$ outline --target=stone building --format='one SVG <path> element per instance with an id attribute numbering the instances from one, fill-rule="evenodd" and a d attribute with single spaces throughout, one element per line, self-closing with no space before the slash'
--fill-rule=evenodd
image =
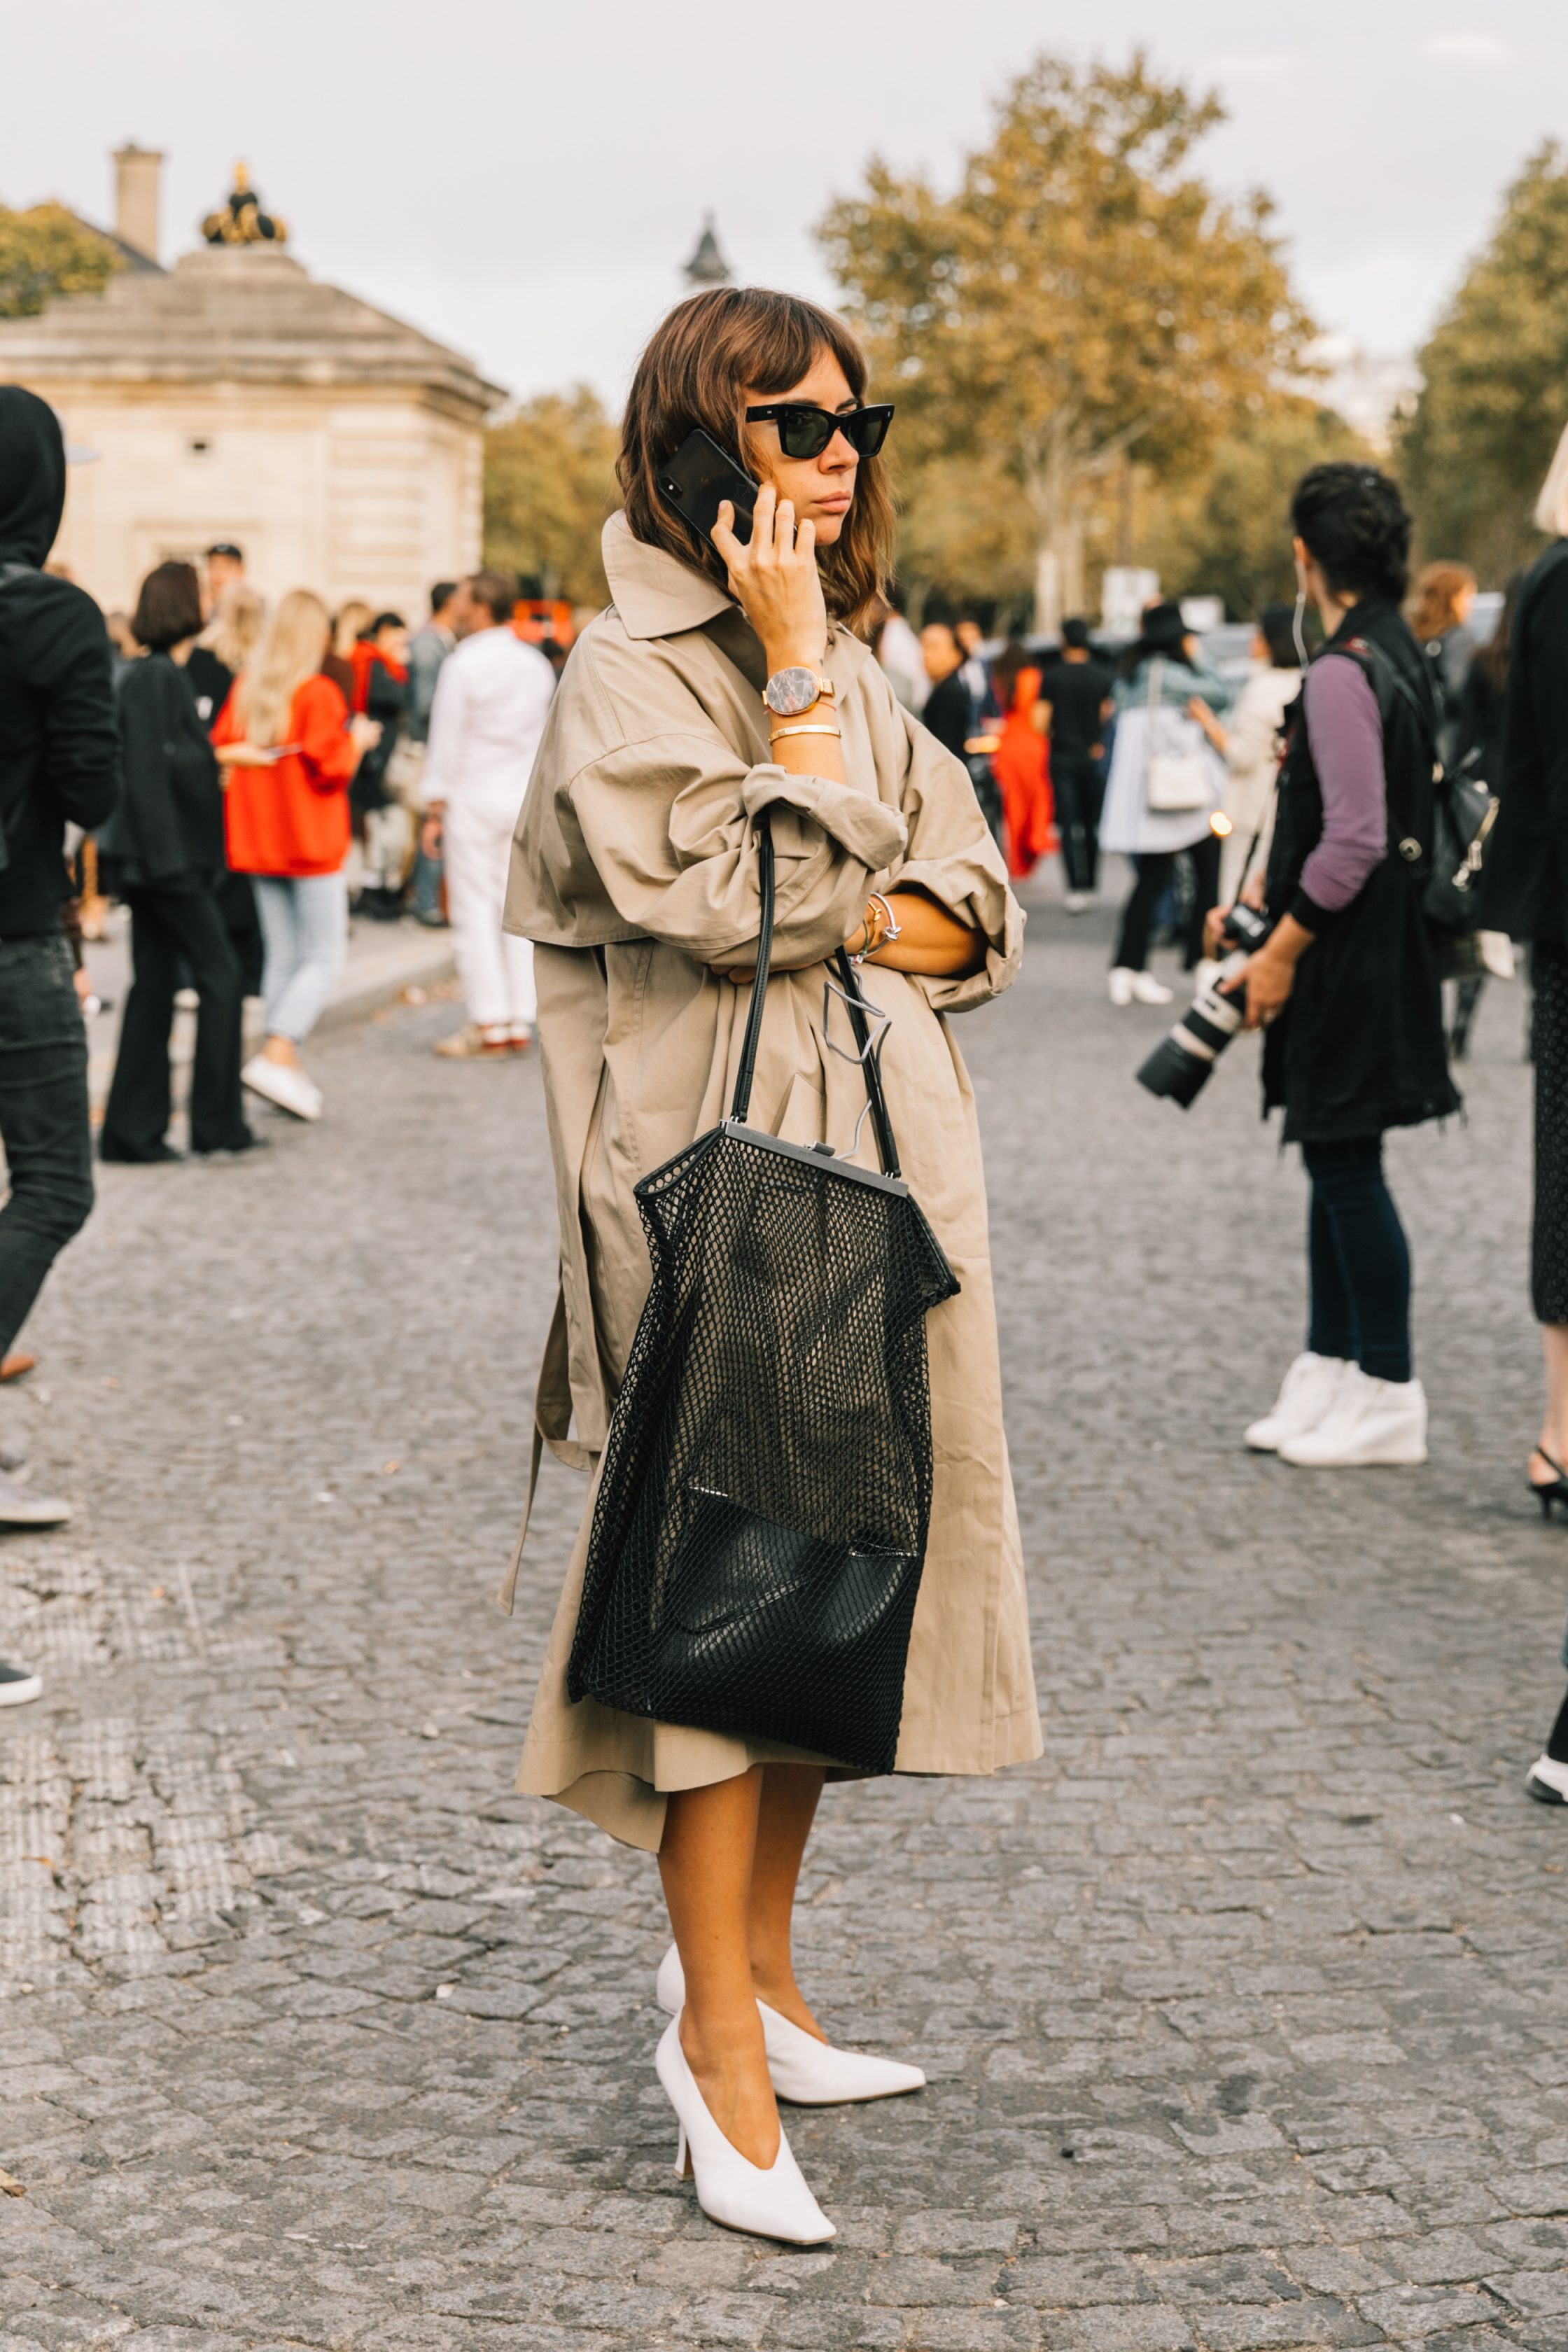
<path id="1" fill-rule="evenodd" d="M 353 594 L 417 615 L 429 583 L 475 568 L 480 559 L 482 435 L 486 416 L 506 396 L 462 355 L 350 293 L 315 279 L 288 250 L 285 226 L 264 213 L 241 168 L 231 197 L 203 224 L 203 243 L 166 269 L 158 262 L 159 154 L 131 145 L 118 152 L 115 240 L 142 263 L 120 269 L 101 295 L 56 299 L 39 316 L 0 321 L 0 378 L 32 388 L 60 412 L 69 444 L 94 460 L 72 466 L 58 557 L 106 608 L 130 605 L 142 573 L 161 559 L 193 556 L 218 539 L 240 544 L 253 582 L 269 598 L 295 585 L 311 585 L 334 604 Z"/>

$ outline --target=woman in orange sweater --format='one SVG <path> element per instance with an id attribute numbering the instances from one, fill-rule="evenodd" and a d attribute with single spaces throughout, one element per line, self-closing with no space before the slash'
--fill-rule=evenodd
<path id="1" fill-rule="evenodd" d="M 300 1118 L 315 1119 L 321 1110 L 321 1093 L 300 1066 L 298 1048 L 318 1020 L 345 959 L 348 902 L 342 868 L 350 843 L 348 786 L 362 755 L 380 736 L 378 725 L 350 714 L 338 686 L 319 673 L 331 639 L 327 609 L 312 593 L 296 589 L 281 600 L 250 662 L 237 678 L 213 730 L 214 745 L 226 778 L 226 826 L 229 866 L 252 875 L 265 942 L 266 1043 L 241 1072 L 244 1085 Z"/>

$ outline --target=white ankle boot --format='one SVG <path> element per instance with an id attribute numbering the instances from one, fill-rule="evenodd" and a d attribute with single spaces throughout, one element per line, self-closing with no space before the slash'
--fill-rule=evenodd
<path id="1" fill-rule="evenodd" d="M 655 2066 L 679 2123 L 677 2169 L 679 2178 L 695 2176 L 698 2201 L 709 2217 L 730 2228 L 788 2242 L 816 2245 L 837 2236 L 836 2228 L 824 2214 L 800 2172 L 781 2126 L 779 2148 L 771 2168 L 752 2165 L 729 2141 L 710 2113 L 680 2045 L 679 2016 L 669 2023 L 658 2045 Z"/>
<path id="2" fill-rule="evenodd" d="M 1282 1441 L 1277 1449 L 1280 1459 L 1298 1466 L 1332 1467 L 1379 1465 L 1417 1465 L 1427 1461 L 1426 1432 L 1427 1412 L 1424 1390 L 1419 1381 L 1398 1383 L 1370 1378 L 1352 1365 L 1341 1381 L 1327 1414 L 1316 1426 Z"/>
<path id="3" fill-rule="evenodd" d="M 923 2088 L 926 2079 L 921 2068 L 865 2053 L 840 2050 L 825 2044 L 759 2000 L 770 2075 L 776 2095 L 793 2103 L 811 2105 L 862 2102 L 906 2094 Z M 678 1948 L 672 1944 L 660 1963 L 656 1993 L 662 2008 L 674 2014 L 685 2004 L 684 1979 Z"/>
<path id="4" fill-rule="evenodd" d="M 1278 1398 L 1269 1413 L 1246 1429 L 1244 1443 L 1252 1450 L 1275 1452 L 1285 1439 L 1296 1437 L 1320 1425 L 1331 1410 L 1346 1370 L 1351 1369 L 1344 1360 L 1321 1356 L 1308 1350 L 1299 1355 L 1287 1371 Z"/>

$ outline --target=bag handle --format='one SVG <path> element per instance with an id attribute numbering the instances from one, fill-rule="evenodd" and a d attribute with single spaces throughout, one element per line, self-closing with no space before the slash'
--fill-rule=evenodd
<path id="1" fill-rule="evenodd" d="M 760 917 L 756 966 L 731 1110 L 731 1121 L 744 1125 L 748 1114 L 770 969 L 774 919 L 775 867 L 770 810 L 765 808 L 757 814 Z M 900 1173 L 896 1143 L 883 1092 L 876 1051 L 872 1049 L 859 982 L 846 948 L 840 945 L 836 959 L 868 1095 L 883 1174 L 898 1179 Z"/>
<path id="2" fill-rule="evenodd" d="M 734 1122 L 744 1124 L 748 1114 L 764 1002 L 770 973 L 775 893 L 774 854 L 771 827 L 771 810 L 759 811 L 756 821 L 759 866 L 760 925 L 756 962 L 752 986 L 752 993 L 730 1116 Z"/>

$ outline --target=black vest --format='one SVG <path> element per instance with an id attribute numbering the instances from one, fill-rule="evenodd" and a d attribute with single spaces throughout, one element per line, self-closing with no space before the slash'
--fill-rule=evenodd
<path id="1" fill-rule="evenodd" d="M 1433 842 L 1434 766 L 1437 720 L 1427 668 L 1416 642 L 1394 604 L 1369 599 L 1351 609 L 1325 649 L 1355 659 L 1376 696 L 1383 732 L 1387 826 L 1386 853 L 1351 903 L 1325 921 L 1298 965 L 1292 997 L 1266 1037 L 1263 1067 L 1265 1110 L 1284 1107 L 1286 1141 L 1322 1141 L 1367 1137 L 1449 1113 L 1460 1103 L 1448 1072 L 1437 962 L 1422 903 Z M 1290 911 L 1307 858 L 1321 838 L 1324 803 L 1300 697 L 1286 714 L 1286 738 L 1267 882 L 1267 904 L 1273 917 Z"/>

